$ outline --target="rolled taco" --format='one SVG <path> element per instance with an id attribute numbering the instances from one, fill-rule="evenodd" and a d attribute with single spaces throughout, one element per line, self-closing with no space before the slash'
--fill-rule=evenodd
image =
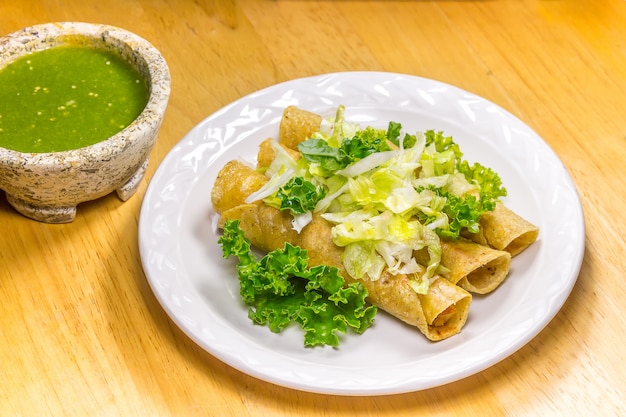
<path id="1" fill-rule="evenodd" d="M 296 150 L 299 143 L 311 137 L 315 132 L 319 131 L 322 117 L 314 113 L 300 109 L 295 106 L 289 106 L 284 109 L 279 128 L 279 134 L 278 141 L 286 147 Z"/>
<path id="2" fill-rule="evenodd" d="M 471 293 L 486 294 L 496 289 L 506 278 L 510 269 L 511 255 L 507 252 L 497 250 L 465 239 L 461 238 L 456 240 L 442 239 L 442 255 L 441 264 L 450 271 L 445 277 Z"/>
<path id="3" fill-rule="evenodd" d="M 331 224 L 315 214 L 312 221 L 298 234 L 292 227 L 292 218 L 290 214 L 263 204 L 239 204 L 231 207 L 227 206 L 246 200 L 247 195 L 230 195 L 251 191 L 248 186 L 255 181 L 246 179 L 246 175 L 256 177 L 256 172 L 251 168 L 239 162 L 231 162 L 226 172 L 220 172 L 212 191 L 215 210 L 220 214 L 220 227 L 228 220 L 240 220 L 240 226 L 252 244 L 265 251 L 270 251 L 284 246 L 285 241 L 308 250 L 310 265 L 323 264 L 339 268 L 348 283 L 357 281 L 346 273 L 341 258 L 343 249 L 333 244 L 331 234 Z M 470 293 L 444 278 L 438 278 L 433 281 L 426 295 L 417 294 L 409 284 L 409 277 L 403 274 L 393 275 L 385 271 L 379 280 L 358 280 L 368 291 L 368 301 L 408 324 L 415 326 L 430 340 L 435 341 L 442 340 L 459 333 L 466 322 L 472 297 Z M 241 183 L 240 189 L 235 182 Z"/>
<path id="4" fill-rule="evenodd" d="M 441 246 L 442 250 L 440 264 L 448 270 L 442 275 L 453 283 L 458 285 L 471 293 L 486 294 L 496 289 L 506 278 L 510 269 L 511 255 L 507 252 L 494 249 L 463 238 L 454 240 L 448 239 L 441 239 Z M 419 251 L 414 254 L 417 261 L 422 264 L 427 263 L 427 254 L 423 251 Z"/>
<path id="5" fill-rule="evenodd" d="M 465 237 L 480 244 L 488 245 L 496 249 L 508 252 L 514 257 L 523 251 L 536 241 L 539 233 L 539 228 L 526 220 L 511 210 L 501 203 L 497 203 L 495 209 L 482 215 L 480 221 L 480 232 L 477 234 L 465 234 Z"/>
<path id="6" fill-rule="evenodd" d="M 257 168 L 261 169 L 269 167 L 276 156 L 276 152 L 272 146 L 273 138 L 268 138 L 262 142 L 259 146 L 257 157 Z M 295 160 L 301 158 L 301 154 L 296 150 L 290 148 L 281 143 L 278 144 Z"/>
<path id="7" fill-rule="evenodd" d="M 216 180 L 216 184 L 220 184 L 219 187 L 213 187 L 211 195 L 211 199 L 214 210 L 218 213 L 245 203 L 245 199 L 248 195 L 262 187 L 268 181 L 266 176 L 248 167 L 240 161 L 233 160 L 226 163 L 219 172 Z M 256 203 L 261 205 L 261 202 Z"/>

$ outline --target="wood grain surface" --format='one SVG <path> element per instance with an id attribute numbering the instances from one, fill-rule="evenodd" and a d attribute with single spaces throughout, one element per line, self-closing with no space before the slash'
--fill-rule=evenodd
<path id="1" fill-rule="evenodd" d="M 133 31 L 153 43 L 166 57 L 172 74 L 171 99 L 148 172 L 137 194 L 123 203 L 114 194 L 79 206 L 75 222 L 64 225 L 42 224 L 16 214 L 0 191 L 0 416 L 377 416 L 611 416 L 626 415 L 626 327 L 624 321 L 626 262 L 626 174 L 626 2 L 622 0 L 517 0 L 451 1 L 159 0 L 55 1 L 7 0 L 0 2 L 0 36 L 33 24 L 57 21 L 80 21 L 111 24 Z M 584 208 L 586 224 L 586 251 L 578 281 L 561 311 L 537 337 L 513 355 L 483 372 L 445 386 L 408 394 L 362 398 L 313 394 L 279 387 L 241 373 L 203 351 L 171 321 L 151 291 L 142 268 L 138 249 L 137 226 L 142 199 L 151 176 L 168 151 L 195 125 L 221 107 L 249 93 L 286 80 L 329 72 L 355 70 L 400 72 L 430 78 L 461 87 L 496 103 L 526 122 L 555 150 L 576 183 Z"/>

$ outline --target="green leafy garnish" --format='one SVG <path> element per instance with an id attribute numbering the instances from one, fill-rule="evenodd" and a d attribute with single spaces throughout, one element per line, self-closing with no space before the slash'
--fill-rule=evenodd
<path id="1" fill-rule="evenodd" d="M 439 211 L 447 216 L 448 220 L 445 228 L 437 227 L 434 231 L 440 236 L 454 239 L 458 238 L 462 230 L 466 230 L 471 233 L 478 233 L 480 228 L 479 221 L 481 216 L 486 210 L 479 199 L 472 195 L 461 197 L 455 195 L 440 188 L 432 187 L 428 188 L 440 197 L 443 204 Z M 430 224 L 438 218 L 423 212 L 418 212 L 417 217 L 423 224 Z"/>
<path id="2" fill-rule="evenodd" d="M 442 131 L 435 132 L 433 129 L 424 132 L 425 139 L 425 143 L 427 147 L 431 145 L 435 147 L 436 151 L 440 153 L 448 151 L 451 151 L 456 159 L 461 159 L 462 153 L 458 145 L 453 140 L 452 136 L 444 136 Z"/>
<path id="3" fill-rule="evenodd" d="M 485 212 L 492 211 L 499 198 L 507 195 L 507 191 L 502 185 L 499 175 L 494 171 L 478 163 L 471 165 L 465 160 L 459 146 L 451 136 L 444 136 L 442 132 L 429 130 L 424 133 L 426 150 L 421 159 L 423 172 L 433 177 L 458 173 L 463 175 L 468 185 L 474 187 L 476 192 L 452 192 L 449 180 L 442 186 L 431 185 L 426 188 L 435 193 L 441 203 L 439 208 L 435 211 L 445 214 L 448 220 L 443 227 L 436 227 L 435 230 L 439 236 L 455 239 L 459 237 L 461 231 L 466 230 L 470 233 L 478 233 L 480 228 L 479 222 L 480 218 Z M 416 213 L 422 223 L 428 224 L 438 220 L 436 213 L 427 210 Z"/>
<path id="4" fill-rule="evenodd" d="M 498 174 L 490 168 L 482 166 L 480 163 L 474 163 L 471 167 L 467 161 L 460 161 L 457 165 L 457 170 L 463 174 L 469 182 L 475 184 L 479 187 L 481 203 L 485 209 L 485 211 L 492 211 L 495 207 L 495 203 L 499 198 L 507 195 L 507 191 L 504 187 Z"/>
<path id="5" fill-rule="evenodd" d="M 379 152 L 387 151 L 391 149 L 387 141 L 387 136 L 384 130 L 375 129 L 370 126 L 364 129 L 357 131 L 353 137 L 343 139 L 338 147 L 333 147 L 326 140 L 322 139 L 313 138 L 302 142 L 298 145 L 298 149 L 307 162 L 312 163 L 319 164 L 327 176 L 329 176 L 353 163 L 362 159 L 374 153 Z"/>
<path id="6" fill-rule="evenodd" d="M 341 169 L 347 165 L 347 161 L 344 159 L 345 157 L 342 153 L 339 148 L 333 147 L 325 140 L 312 138 L 298 144 L 298 150 L 300 151 L 307 162 L 318 164 L 324 171 L 331 173 Z"/>
<path id="7" fill-rule="evenodd" d="M 284 248 L 272 251 L 259 259 L 251 251 L 250 243 L 239 226 L 239 220 L 228 220 L 224 226 L 224 232 L 218 241 L 222 248 L 224 257 L 236 256 L 239 260 L 237 267 L 240 284 L 240 293 L 243 300 L 250 308 L 247 316 L 255 323 L 268 326 L 272 332 L 279 333 L 291 323 L 297 322 L 304 331 L 304 346 L 311 347 L 327 345 L 337 347 L 340 342 L 338 333 L 346 333 L 348 327 L 359 335 L 372 325 L 377 311 L 376 306 L 366 305 L 367 292 L 359 282 L 346 285 L 337 268 L 322 265 L 309 268 L 307 251 L 286 242 Z"/>
<path id="8" fill-rule="evenodd" d="M 301 214 L 314 209 L 318 201 L 322 199 L 326 193 L 325 189 L 321 186 L 317 186 L 302 177 L 293 177 L 282 187 L 278 191 L 276 196 L 280 202 L 279 210 L 285 210 L 289 209 L 294 214 Z"/>
<path id="9" fill-rule="evenodd" d="M 402 126 L 399 122 L 390 121 L 388 125 L 387 136 L 388 140 L 395 144 L 396 146 L 400 146 L 400 139 Z M 410 148 L 414 146 L 417 141 L 417 136 L 406 133 L 403 139 L 402 144 L 403 148 Z"/>

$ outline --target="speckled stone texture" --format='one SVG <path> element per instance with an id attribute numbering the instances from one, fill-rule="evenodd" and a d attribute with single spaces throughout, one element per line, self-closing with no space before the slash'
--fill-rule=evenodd
<path id="1" fill-rule="evenodd" d="M 0 38 L 0 69 L 23 55 L 70 42 L 78 42 L 98 48 L 117 51 L 149 80 L 150 92 L 148 103 L 138 118 L 125 129 L 108 139 L 87 147 L 68 151 L 47 153 L 22 153 L 0 147 L 0 188 L 6 192 L 7 200 L 19 213 L 36 220 L 49 223 L 64 223 L 73 221 L 78 203 L 96 199 L 115 191 L 124 202 L 135 193 L 146 171 L 150 152 L 156 140 L 169 98 L 171 81 L 168 67 L 162 55 L 147 41 L 134 34 L 119 28 L 105 25 L 76 22 L 60 22 L 29 27 Z"/>

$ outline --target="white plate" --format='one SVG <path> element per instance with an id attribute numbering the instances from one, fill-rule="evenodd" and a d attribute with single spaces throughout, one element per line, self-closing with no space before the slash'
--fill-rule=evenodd
<path id="1" fill-rule="evenodd" d="M 266 381 L 305 391 L 346 395 L 370 395 L 399 393 L 430 388 L 475 374 L 512 354 L 538 334 L 562 307 L 578 276 L 584 250 L 584 219 L 576 188 L 557 156 L 537 134 L 510 113 L 485 99 L 443 83 L 407 75 L 372 72 L 346 72 L 299 79 L 275 85 L 242 98 L 214 113 L 191 130 L 168 154 L 151 180 L 142 206 L 139 224 L 139 244 L 144 270 L 155 295 L 174 322 L 201 347 L 234 368 Z M 282 110 L 290 104 L 325 115 L 333 115 L 338 104 L 345 104 L 347 119 L 383 128 L 391 120 L 399 122 L 409 131 L 436 129 L 453 136 L 470 161 L 478 161 L 498 171 L 509 192 L 505 204 L 541 228 L 539 241 L 513 260 L 509 277 L 498 290 L 487 296 L 474 298 L 466 325 L 460 334 L 438 343 L 429 342 L 417 331 L 380 311 L 373 327 L 360 336 L 349 333 L 338 348 L 304 348 L 301 330 L 293 326 L 281 334 L 271 333 L 267 327 L 252 324 L 239 297 L 234 261 L 223 259 L 210 198 L 211 189 L 218 170 L 231 158 L 255 159 L 257 144 L 269 136 L 276 137 Z"/>

